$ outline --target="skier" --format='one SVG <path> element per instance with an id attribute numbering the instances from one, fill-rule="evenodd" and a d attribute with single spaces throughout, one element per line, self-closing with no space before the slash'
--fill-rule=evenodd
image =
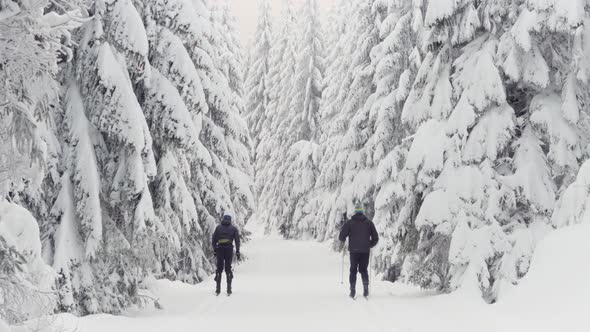
<path id="1" fill-rule="evenodd" d="M 212 242 L 215 255 L 217 259 L 217 265 L 215 278 L 216 284 L 216 294 L 219 295 L 221 291 L 221 284 L 222 274 L 225 268 L 227 283 L 227 294 L 231 296 L 232 292 L 231 284 L 233 277 L 232 267 L 233 251 L 233 244 L 235 241 L 236 253 L 236 257 L 240 260 L 240 235 L 238 229 L 232 225 L 232 217 L 227 214 L 223 216 L 221 224 L 216 227 L 212 237 Z"/>
<path id="2" fill-rule="evenodd" d="M 340 232 L 339 238 L 343 247 L 347 237 L 349 238 L 350 268 L 350 274 L 349 278 L 350 286 L 350 297 L 355 299 L 356 293 L 356 286 L 357 272 L 360 272 L 362 279 L 364 289 L 363 296 L 368 298 L 369 294 L 369 281 L 368 268 L 370 256 L 370 251 L 378 242 L 379 238 L 374 223 L 365 216 L 363 207 L 359 205 L 355 209 L 355 213 L 350 220 L 344 223 Z"/>

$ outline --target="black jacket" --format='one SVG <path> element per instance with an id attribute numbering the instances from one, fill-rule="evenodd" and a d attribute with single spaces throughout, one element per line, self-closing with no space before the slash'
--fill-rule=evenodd
<path id="1" fill-rule="evenodd" d="M 378 243 L 379 237 L 373 222 L 368 219 L 364 214 L 356 214 L 343 225 L 338 239 L 343 242 L 349 237 L 349 251 L 352 253 L 369 253 L 371 248 L 375 246 Z"/>
<path id="2" fill-rule="evenodd" d="M 232 246 L 234 241 L 235 241 L 236 252 L 240 253 L 240 237 L 238 229 L 232 225 L 230 221 L 222 221 L 221 225 L 218 225 L 214 232 L 212 236 L 212 243 L 214 250 L 220 245 L 227 246 Z"/>

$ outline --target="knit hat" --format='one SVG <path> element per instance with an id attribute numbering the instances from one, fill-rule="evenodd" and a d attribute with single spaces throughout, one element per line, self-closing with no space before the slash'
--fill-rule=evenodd
<path id="1" fill-rule="evenodd" d="M 358 204 L 355 206 L 354 213 L 357 214 L 363 214 L 365 211 L 364 206 L 362 204 Z"/>
<path id="2" fill-rule="evenodd" d="M 225 214 L 222 219 L 222 221 L 227 221 L 231 222 L 232 220 L 232 219 L 231 215 L 227 214 Z"/>

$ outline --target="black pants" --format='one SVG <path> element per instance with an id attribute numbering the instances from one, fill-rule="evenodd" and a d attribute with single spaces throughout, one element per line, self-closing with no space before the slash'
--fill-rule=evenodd
<path id="1" fill-rule="evenodd" d="M 216 278 L 219 278 L 219 283 L 221 280 L 221 276 L 224 270 L 227 277 L 229 283 L 233 277 L 232 267 L 233 253 L 233 246 L 229 245 L 223 246 L 225 245 L 219 245 L 216 249 L 217 266 L 216 269 Z"/>
<path id="2" fill-rule="evenodd" d="M 350 253 L 350 277 L 349 275 L 350 287 L 352 289 L 356 289 L 357 272 L 360 272 L 364 286 L 369 284 L 368 264 L 369 266 L 369 253 Z"/>

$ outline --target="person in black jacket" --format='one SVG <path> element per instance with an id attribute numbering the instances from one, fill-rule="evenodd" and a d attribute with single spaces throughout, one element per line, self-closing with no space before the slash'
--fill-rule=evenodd
<path id="1" fill-rule="evenodd" d="M 238 229 L 232 225 L 232 219 L 230 215 L 224 215 L 221 224 L 217 226 L 212 236 L 212 244 L 217 260 L 217 266 L 215 278 L 216 284 L 216 294 L 219 295 L 221 288 L 221 284 L 222 274 L 225 268 L 227 283 L 227 294 L 231 296 L 232 290 L 231 285 L 233 277 L 232 267 L 233 251 L 233 244 L 235 241 L 236 255 L 239 261 L 240 257 L 240 235 Z"/>
<path id="2" fill-rule="evenodd" d="M 339 236 L 339 240 L 344 243 L 347 237 L 349 238 L 350 266 L 350 274 L 349 278 L 350 286 L 350 297 L 354 298 L 356 295 L 356 286 L 357 272 L 360 272 L 362 279 L 364 290 L 363 296 L 369 296 L 369 280 L 368 269 L 370 254 L 370 250 L 377 244 L 379 239 L 377 231 L 373 222 L 366 217 L 362 206 L 356 206 L 354 216 L 343 225 Z"/>

